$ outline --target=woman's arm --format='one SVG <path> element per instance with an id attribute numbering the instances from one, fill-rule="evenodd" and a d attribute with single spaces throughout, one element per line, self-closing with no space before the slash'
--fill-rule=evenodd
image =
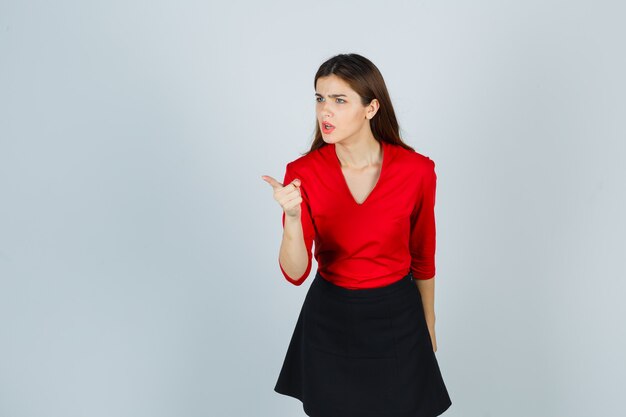
<path id="1" fill-rule="evenodd" d="M 283 184 L 289 184 L 296 179 L 298 180 L 298 187 L 302 200 L 300 214 L 296 216 L 287 216 L 285 212 L 282 213 L 283 235 L 279 253 L 279 266 L 285 278 L 292 284 L 298 286 L 302 284 L 307 278 L 310 273 L 312 266 L 312 247 L 315 235 L 308 197 L 306 190 L 306 179 L 303 179 L 293 168 L 292 163 L 288 163 L 286 169 Z"/>
<path id="2" fill-rule="evenodd" d="M 419 279 L 415 280 L 421 296 L 425 317 L 433 346 L 433 351 L 437 351 L 435 331 L 435 318 L 434 303 L 435 281 L 434 277 L 430 279 Z"/>
<path id="3" fill-rule="evenodd" d="M 283 270 L 292 280 L 300 282 L 300 280 L 308 269 L 309 260 L 308 251 L 305 243 L 301 218 L 300 216 L 284 216 L 284 227 L 282 240 L 279 255 L 279 263 Z"/>

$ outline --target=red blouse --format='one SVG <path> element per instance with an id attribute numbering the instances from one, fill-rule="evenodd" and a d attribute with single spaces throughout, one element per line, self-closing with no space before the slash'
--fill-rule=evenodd
<path id="1" fill-rule="evenodd" d="M 382 142 L 383 160 L 379 178 L 374 188 L 362 204 L 358 204 L 350 192 L 333 144 L 327 144 L 287 164 L 283 184 L 288 184 L 297 177 L 301 180 L 302 209 L 301 222 L 309 260 L 306 270 L 301 277 L 289 277 L 279 262 L 280 269 L 286 279 L 294 285 L 301 285 L 310 274 L 312 263 L 312 245 L 315 240 L 315 257 L 320 275 L 335 284 L 349 289 L 381 287 L 397 281 L 411 271 L 414 278 L 422 280 L 433 278 L 435 274 L 435 205 L 436 183 L 435 162 L 428 157 L 391 143 Z M 286 214 L 282 212 L 282 223 L 284 228 Z"/>

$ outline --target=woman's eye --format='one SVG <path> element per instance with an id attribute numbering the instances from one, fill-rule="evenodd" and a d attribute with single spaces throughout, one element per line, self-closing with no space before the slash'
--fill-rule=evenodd
<path id="1" fill-rule="evenodd" d="M 341 98 L 337 98 L 338 102 L 341 103 L 345 103 L 345 100 Z M 323 98 L 321 97 L 316 97 L 316 99 L 314 99 L 318 102 L 322 102 L 320 101 L 323 100 Z"/>

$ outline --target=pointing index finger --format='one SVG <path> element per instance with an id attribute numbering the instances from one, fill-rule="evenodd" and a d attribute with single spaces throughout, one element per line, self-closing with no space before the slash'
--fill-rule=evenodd
<path id="1" fill-rule="evenodd" d="M 272 177 L 267 175 L 265 175 L 261 178 L 271 185 L 274 190 L 284 187 L 283 186 L 283 184 L 279 182 Z"/>

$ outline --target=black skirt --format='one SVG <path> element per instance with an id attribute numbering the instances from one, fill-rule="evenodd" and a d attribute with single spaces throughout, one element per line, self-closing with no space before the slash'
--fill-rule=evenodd
<path id="1" fill-rule="evenodd" d="M 329 282 L 318 271 L 305 297 L 274 391 L 299 399 L 306 414 L 313 417 L 431 417 L 440 415 L 451 406 L 451 402 L 436 359 L 426 322 L 419 290 L 411 273 L 396 282 L 383 287 L 364 289 L 348 289 Z"/>

